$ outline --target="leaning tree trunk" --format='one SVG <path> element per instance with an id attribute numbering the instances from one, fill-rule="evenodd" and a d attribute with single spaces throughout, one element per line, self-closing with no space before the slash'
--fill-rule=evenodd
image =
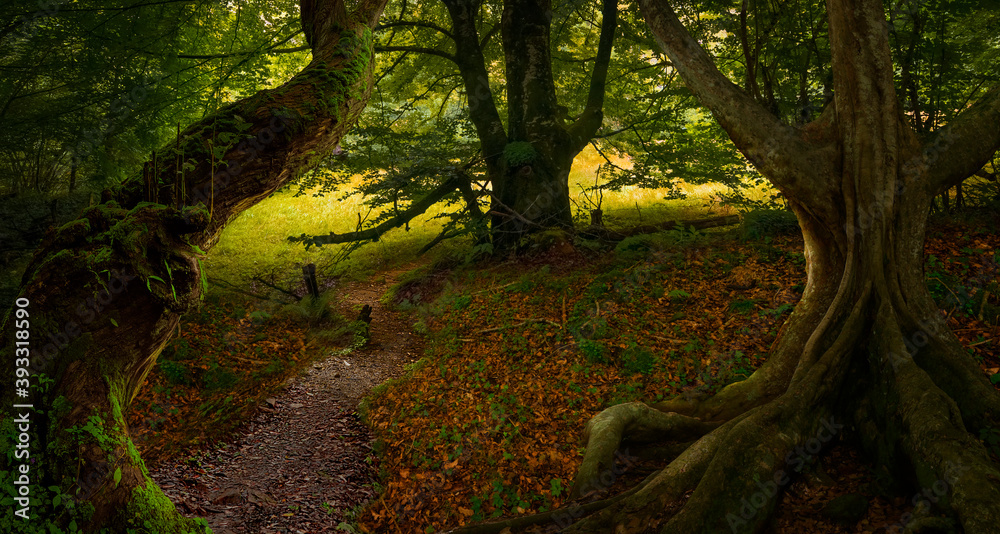
<path id="1" fill-rule="evenodd" d="M 834 101 L 817 120 L 800 129 L 783 124 L 722 75 L 669 7 L 661 0 L 640 0 L 645 20 L 689 87 L 711 111 L 746 157 L 789 198 L 803 231 L 808 279 L 806 289 L 767 362 L 747 380 L 730 385 L 709 398 L 679 398 L 653 405 L 634 403 L 614 406 L 595 416 L 587 425 L 587 451 L 571 492 L 576 496 L 607 489 L 617 469 L 615 453 L 625 441 L 633 451 L 648 444 L 675 443 L 656 450 L 679 451 L 663 458 L 664 467 L 627 494 L 601 502 L 596 511 L 562 530 L 575 533 L 634 532 L 692 533 L 761 532 L 766 529 L 782 490 L 831 440 L 844 436 L 859 443 L 877 469 L 891 476 L 901 488 L 934 497 L 908 526 L 910 533 L 957 523 L 967 533 L 1000 532 L 1000 472 L 976 435 L 1000 421 L 1000 397 L 946 326 L 926 288 L 923 276 L 923 249 L 925 226 L 932 197 L 977 171 L 1000 146 L 1000 88 L 996 88 L 929 141 L 921 143 L 901 115 L 894 90 L 884 11 L 880 0 L 827 0 L 835 91 Z M 581 508 L 543 518 L 567 520 L 584 515 Z M 487 531 L 480 525 L 462 531 Z"/>
<path id="2" fill-rule="evenodd" d="M 364 0 L 349 14 L 342 0 L 302 0 L 302 26 L 313 51 L 313 61 L 286 84 L 235 103 L 188 128 L 147 166 L 142 176 L 104 194 L 101 205 L 90 208 L 80 218 L 50 232 L 27 269 L 15 309 L 5 317 L 2 329 L 5 416 L 0 433 L 4 451 L 2 464 L 5 491 L 26 499 L 15 501 L 10 531 L 42 531 L 49 525 L 64 530 L 73 523 L 87 531 L 185 532 L 204 529 L 205 521 L 184 520 L 150 477 L 130 438 L 124 415 L 164 345 L 175 331 L 181 314 L 197 306 L 205 287 L 199 259 L 216 242 L 226 223 L 328 154 L 357 119 L 371 92 L 373 51 L 372 31 L 386 0 Z"/>

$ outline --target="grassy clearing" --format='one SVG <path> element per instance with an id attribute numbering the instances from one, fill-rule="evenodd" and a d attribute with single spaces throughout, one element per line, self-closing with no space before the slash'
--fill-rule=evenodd
<path id="1" fill-rule="evenodd" d="M 378 242 L 366 244 L 345 261 L 335 264 L 331 263 L 344 246 L 329 246 L 307 250 L 300 244 L 287 242 L 288 235 L 342 233 L 355 230 L 359 216 L 368 212 L 360 196 L 342 200 L 339 193 L 325 197 L 295 196 L 293 191 L 284 191 L 271 196 L 233 220 L 204 263 L 210 276 L 236 282 L 264 274 L 294 272 L 296 265 L 312 262 L 317 264 L 325 276 L 347 276 L 358 279 L 401 265 L 412 259 L 420 248 L 435 237 L 441 230 L 441 220 L 433 218 L 442 212 L 437 206 L 412 222 L 409 231 L 398 229 L 387 234 Z M 607 224 L 612 227 L 704 216 L 708 202 L 726 189 L 718 185 L 692 185 L 681 183 L 679 188 L 690 196 L 685 199 L 663 200 L 669 190 L 646 190 L 634 188 L 604 194 L 602 206 Z M 588 203 L 582 192 L 583 188 L 593 186 L 598 167 L 605 160 L 589 146 L 575 161 L 570 177 L 570 193 L 577 205 L 587 207 Z M 446 254 L 465 243 L 447 243 L 435 254 Z M 734 210 L 716 206 L 714 213 L 730 213 Z M 770 190 L 755 192 L 762 199 Z M 614 160 L 617 164 L 628 166 L 625 160 Z M 585 222 L 581 211 L 580 222 Z"/>
<path id="2" fill-rule="evenodd" d="M 130 422 L 144 456 L 151 463 L 174 456 L 217 439 L 241 424 L 266 397 L 275 393 L 287 379 L 330 351 L 347 349 L 353 341 L 350 323 L 339 316 L 318 319 L 315 312 L 337 310 L 336 287 L 330 290 L 330 301 L 312 309 L 302 304 L 282 305 L 275 301 L 289 298 L 253 279 L 258 278 L 301 293 L 300 264 L 317 263 L 320 284 L 329 287 L 336 278 L 363 279 L 411 261 L 417 251 L 441 231 L 438 207 L 412 222 L 410 231 L 396 229 L 378 242 L 364 245 L 345 260 L 339 257 L 343 246 L 306 249 L 300 244 L 288 242 L 289 235 L 351 232 L 366 209 L 361 198 L 294 196 L 293 191 L 282 191 L 263 201 L 233 220 L 203 263 L 208 276 L 271 299 L 263 301 L 213 285 L 202 310 L 183 319 L 179 336 L 166 347 L 131 410 Z M 606 193 L 602 204 L 608 225 L 625 225 L 690 216 L 703 208 L 701 199 L 663 201 L 667 191 L 631 190 Z M 581 189 L 592 184 L 602 158 L 589 148 L 576 161 L 571 177 L 571 191 L 579 204 L 585 202 Z M 438 246 L 428 259 L 430 264 L 452 268 L 463 255 L 465 243 L 458 239 Z M 401 296 L 414 308 L 429 310 L 425 305 L 431 293 L 426 286 L 411 283 Z M 645 369 L 649 355 L 634 348 L 637 369 Z M 429 316 L 414 327 L 427 332 L 436 320 Z M 709 188 L 681 186 L 687 192 L 708 194 Z"/>

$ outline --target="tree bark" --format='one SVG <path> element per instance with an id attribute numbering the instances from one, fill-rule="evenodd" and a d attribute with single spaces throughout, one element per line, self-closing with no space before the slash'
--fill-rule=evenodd
<path id="1" fill-rule="evenodd" d="M 697 533 L 765 531 L 783 488 L 827 443 L 842 436 L 857 440 L 877 470 L 888 474 L 911 495 L 915 486 L 940 492 L 930 511 L 945 518 L 918 517 L 906 526 L 914 532 L 949 520 L 968 533 L 996 532 L 1000 514 L 1000 473 L 977 434 L 1000 423 L 1000 396 L 947 328 L 925 285 L 922 268 L 925 227 L 932 197 L 981 168 L 1000 146 L 1000 89 L 995 89 L 953 121 L 949 128 L 920 140 L 901 113 L 894 88 L 883 4 L 877 0 L 827 0 L 834 79 L 833 101 L 819 118 L 799 129 L 780 123 L 749 95 L 723 76 L 663 0 L 640 0 L 641 11 L 659 43 L 692 90 L 712 112 L 744 155 L 787 196 L 803 231 L 808 278 L 803 297 L 788 320 L 767 362 L 746 380 L 729 385 L 710 398 L 676 398 L 655 405 L 617 405 L 594 417 L 587 427 L 587 451 L 572 491 L 575 496 L 607 487 L 599 481 L 611 466 L 619 444 L 676 443 L 681 453 L 664 459 L 664 467 L 635 492 L 561 530 L 576 533 L 632 532 Z"/>
<path id="2" fill-rule="evenodd" d="M 15 516 L 12 531 L 37 531 L 49 524 L 63 531 L 72 522 L 84 530 L 183 532 L 206 530 L 206 522 L 183 519 L 149 476 L 133 444 L 123 415 L 177 325 L 181 314 L 198 305 L 204 287 L 199 258 L 216 242 L 227 222 L 327 155 L 357 119 L 371 92 L 373 50 L 372 31 L 386 0 L 363 0 L 349 13 L 342 0 L 302 0 L 302 22 L 313 51 L 313 60 L 286 84 L 232 104 L 182 131 L 176 143 L 162 149 L 151 181 L 139 177 L 103 194 L 102 203 L 47 236 L 26 272 L 18 300 L 30 316 L 28 328 L 12 314 L 5 316 L 0 340 L 5 380 L 15 378 L 15 366 L 31 373 L 25 397 L 4 386 L 5 416 L 0 434 L 6 452 L 21 444 L 30 456 L 15 458 L 5 453 L 0 464 L 6 486 L 14 475 L 27 474 L 31 520 L 21 521 Z M 15 347 L 14 340 L 28 331 L 29 345 Z M 62 495 L 54 505 L 52 487 Z M 33 406 L 10 411 L 13 404 Z"/>

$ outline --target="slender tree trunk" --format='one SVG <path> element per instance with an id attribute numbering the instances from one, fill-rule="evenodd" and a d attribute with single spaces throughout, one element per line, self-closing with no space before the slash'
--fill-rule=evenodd
<path id="1" fill-rule="evenodd" d="M 132 442 L 123 415 L 177 325 L 180 315 L 198 305 L 204 287 L 199 258 L 213 245 L 228 222 L 331 151 L 356 120 L 370 95 L 373 53 L 371 31 L 384 6 L 384 0 L 361 1 L 350 14 L 342 1 L 302 0 L 303 27 L 314 52 L 312 62 L 286 84 L 235 103 L 184 130 L 178 142 L 183 168 L 172 163 L 157 166 L 160 204 L 149 202 L 150 190 L 140 177 L 104 193 L 102 202 L 46 238 L 26 272 L 18 300 L 19 312 L 6 315 L 2 329 L 3 377 L 10 382 L 26 371 L 32 377 L 14 388 L 4 387 L 5 416 L 0 434 L 6 452 L 17 446 L 26 456 L 4 455 L 0 469 L 9 488 L 11 476 L 23 476 L 32 501 L 13 505 L 35 518 L 24 521 L 15 516 L 10 530 L 38 532 L 48 524 L 63 531 L 71 521 L 87 531 L 187 532 L 204 529 L 205 523 L 182 519 L 150 477 Z M 14 346 L 14 339 L 29 338 L 27 346 Z M 188 204 L 177 208 L 182 197 Z"/>

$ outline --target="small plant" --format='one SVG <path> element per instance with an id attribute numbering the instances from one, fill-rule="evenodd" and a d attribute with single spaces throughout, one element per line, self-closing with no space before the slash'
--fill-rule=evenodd
<path id="1" fill-rule="evenodd" d="M 786 312 L 793 310 L 795 305 L 791 303 L 780 304 L 778 307 L 772 309 L 768 309 L 761 311 L 761 315 L 768 315 L 774 317 L 778 317 L 782 315 Z"/>
<path id="2" fill-rule="evenodd" d="M 588 361 L 595 363 L 608 363 L 606 347 L 601 343 L 587 339 L 579 341 L 577 345 Z"/>
<path id="3" fill-rule="evenodd" d="M 683 290 L 677 289 L 670 291 L 667 295 L 671 300 L 675 300 L 680 301 L 690 298 L 691 294 Z"/>
<path id="4" fill-rule="evenodd" d="M 657 358 L 651 351 L 643 347 L 633 343 L 622 353 L 621 360 L 622 366 L 625 371 L 632 374 L 641 373 L 639 374 L 647 375 L 651 373 L 656 362 Z"/>
<path id="5" fill-rule="evenodd" d="M 229 369 L 219 365 L 218 361 L 213 359 L 208 369 L 202 375 L 201 380 L 205 388 L 210 390 L 219 389 L 228 389 L 234 386 L 240 379 Z"/>
<path id="6" fill-rule="evenodd" d="M 452 303 L 452 308 L 457 311 L 465 308 L 469 306 L 472 300 L 472 297 L 468 295 L 461 295 L 456 297 Z"/>
<path id="7" fill-rule="evenodd" d="M 262 324 L 266 322 L 271 318 L 271 314 L 261 310 L 250 312 L 249 317 L 254 324 Z"/>
<path id="8" fill-rule="evenodd" d="M 189 371 L 186 365 L 166 359 L 159 360 L 160 371 L 170 384 L 179 385 L 191 385 L 192 383 Z"/>
<path id="9" fill-rule="evenodd" d="M 735 313 L 747 314 L 755 309 L 759 301 L 758 299 L 736 299 L 729 304 L 729 311 Z"/>

